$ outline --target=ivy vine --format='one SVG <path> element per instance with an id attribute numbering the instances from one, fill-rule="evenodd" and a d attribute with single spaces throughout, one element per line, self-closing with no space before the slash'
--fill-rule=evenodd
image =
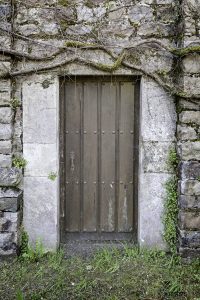
<path id="1" fill-rule="evenodd" d="M 170 168 L 172 168 L 174 172 L 174 175 L 167 181 L 165 185 L 166 189 L 166 197 L 164 205 L 164 218 L 163 216 L 164 232 L 163 237 L 169 248 L 169 250 L 172 254 L 176 254 L 177 250 L 177 236 L 178 214 L 178 201 L 177 203 L 178 197 L 177 188 L 178 182 L 177 171 L 178 161 L 178 157 L 175 149 L 171 149 L 169 153 L 168 163 Z"/>

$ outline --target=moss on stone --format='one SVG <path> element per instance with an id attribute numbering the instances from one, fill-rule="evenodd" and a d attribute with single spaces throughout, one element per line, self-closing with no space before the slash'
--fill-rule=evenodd
<path id="1" fill-rule="evenodd" d="M 92 0 L 87 0 L 84 2 L 85 6 L 87 6 L 89 8 L 93 8 L 94 5 Z"/>
<path id="2" fill-rule="evenodd" d="M 192 53 L 200 53 L 200 46 L 190 46 L 192 47 L 188 47 L 177 49 L 172 49 L 172 53 L 178 56 L 182 57 Z"/>
<path id="3" fill-rule="evenodd" d="M 70 1 L 68 0 L 58 0 L 58 4 L 66 7 L 70 4 Z"/>
<path id="4" fill-rule="evenodd" d="M 98 63 L 94 63 L 94 66 L 98 69 L 102 71 L 108 72 L 112 72 L 116 70 L 120 67 L 125 56 L 125 53 L 122 53 L 119 57 L 114 63 L 115 64 L 109 65 L 110 64 L 106 65 L 108 64 Z"/>
<path id="5" fill-rule="evenodd" d="M 64 42 L 64 46 L 69 47 L 79 48 L 83 47 L 96 46 L 96 45 L 92 43 L 81 42 L 79 41 L 69 40 Z"/>

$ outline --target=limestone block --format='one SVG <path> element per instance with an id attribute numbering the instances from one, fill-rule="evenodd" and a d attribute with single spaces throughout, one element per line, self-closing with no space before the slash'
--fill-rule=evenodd
<path id="1" fill-rule="evenodd" d="M 147 22 L 152 21 L 153 17 L 153 11 L 151 7 L 152 6 L 144 5 L 136 5 L 132 7 L 128 10 L 128 16 L 130 19 L 130 21 L 134 23 L 139 25 L 139 23 L 143 22 Z"/>
<path id="2" fill-rule="evenodd" d="M 28 8 L 30 9 L 24 8 L 25 9 L 20 8 L 20 12 L 17 16 L 15 20 L 15 28 L 20 32 L 26 35 L 33 34 L 43 34 L 54 35 L 58 34 L 58 27 L 57 23 L 55 19 L 55 11 L 52 9 L 37 7 L 33 7 L 35 8 Z"/>
<path id="3" fill-rule="evenodd" d="M 30 104 L 34 102 L 34 105 L 40 105 L 41 109 L 47 109 L 56 108 L 57 101 L 58 97 L 58 89 L 59 87 L 57 79 L 47 75 L 34 75 L 29 78 L 23 82 L 23 92 L 22 90 L 23 96 L 23 109 L 28 110 L 28 106 L 30 106 Z M 47 85 L 47 81 L 48 83 L 48 88 Z"/>
<path id="4" fill-rule="evenodd" d="M 174 0 L 157 0 L 157 4 L 165 5 L 168 4 L 173 4 L 174 2 Z M 154 3 L 152 0 L 152 5 Z"/>
<path id="5" fill-rule="evenodd" d="M 12 159 L 11 155 L 8 155 L 0 154 L 0 166 L 4 168 L 8 168 L 11 167 L 12 163 Z"/>
<path id="6" fill-rule="evenodd" d="M 198 100 L 192 99 L 192 101 L 188 101 L 184 99 L 180 99 L 179 102 L 179 104 L 180 108 L 184 109 L 195 110 L 200 110 L 200 101 L 197 99 Z"/>
<path id="7" fill-rule="evenodd" d="M 194 123 L 198 125 L 200 125 L 200 111 L 184 111 L 180 113 L 179 118 L 180 122 L 185 123 Z"/>
<path id="8" fill-rule="evenodd" d="M 184 160 L 200 160 L 200 141 L 196 141 L 194 142 L 185 142 L 179 145 L 178 147 L 180 155 L 183 161 Z"/>
<path id="9" fill-rule="evenodd" d="M 173 24 L 175 21 L 177 16 L 175 10 L 175 6 L 170 3 L 167 3 L 167 1 L 165 1 L 164 5 L 157 5 L 155 8 L 156 12 L 156 16 L 155 19 L 162 23 L 169 24 Z"/>
<path id="10" fill-rule="evenodd" d="M 184 18 L 184 27 L 185 35 L 187 36 L 191 36 L 195 35 L 196 31 L 195 25 L 195 21 L 191 16 L 191 12 L 189 12 L 189 15 Z"/>
<path id="11" fill-rule="evenodd" d="M 11 168 L 4 168 L 0 167 L 0 186 L 10 187 L 11 186 L 17 186 L 20 182 L 22 177 L 22 173 L 21 170 L 18 169 L 13 167 Z"/>
<path id="12" fill-rule="evenodd" d="M 200 248 L 200 231 L 186 231 L 182 230 L 181 232 L 180 230 L 180 246 L 183 247 L 196 248 Z"/>
<path id="13" fill-rule="evenodd" d="M 189 76 L 185 75 L 184 78 L 184 92 L 185 92 L 192 95 L 200 95 L 200 77 L 196 76 L 192 75 L 194 76 Z"/>
<path id="14" fill-rule="evenodd" d="M 16 154 L 22 152 L 22 113 L 21 108 L 17 108 L 15 112 L 15 116 L 13 130 L 12 147 L 14 153 Z"/>
<path id="15" fill-rule="evenodd" d="M 182 258 L 184 258 L 188 260 L 189 258 L 193 259 L 195 258 L 199 258 L 200 256 L 200 248 L 194 249 L 188 248 L 184 248 L 180 247 L 179 250 L 179 252 Z"/>
<path id="16" fill-rule="evenodd" d="M 183 43 L 184 48 L 185 47 L 189 47 L 193 44 L 194 46 L 195 44 L 198 45 L 199 41 L 199 37 L 195 36 L 197 35 L 189 36 L 185 35 Z"/>
<path id="17" fill-rule="evenodd" d="M 200 196 L 200 181 L 196 180 L 182 180 L 180 183 L 180 194 L 185 195 L 189 195 Z"/>
<path id="18" fill-rule="evenodd" d="M 51 78 L 46 77 L 48 76 L 39 77 L 39 84 L 37 75 L 32 82 L 28 81 L 23 84 L 23 94 L 24 98 L 23 105 L 23 137 L 24 143 L 56 143 L 57 139 L 57 134 L 56 136 L 57 128 L 57 116 L 56 103 L 58 96 L 58 83 Z"/>
<path id="19" fill-rule="evenodd" d="M 11 46 L 11 40 L 10 36 L 6 36 L 3 32 L 3 35 L 0 35 L 0 44 L 4 45 L 5 49 L 9 49 Z"/>
<path id="20" fill-rule="evenodd" d="M 45 248 L 55 250 L 57 246 L 58 238 L 58 191 L 57 180 L 52 181 L 47 178 L 43 177 L 25 177 L 24 182 L 24 226 L 29 235 L 30 241 L 33 244 L 40 238 Z"/>
<path id="21" fill-rule="evenodd" d="M 25 107 L 23 121 L 23 130 L 24 128 L 23 139 L 24 143 L 55 143 L 57 138 L 56 136 L 57 128 L 57 110 L 55 109 L 46 109 L 41 107 L 43 106 L 39 104 L 35 101 L 30 103 L 26 106 Z"/>
<path id="22" fill-rule="evenodd" d="M 182 62 L 183 66 L 183 71 L 187 73 L 199 73 L 200 67 L 200 55 L 198 54 L 193 54 L 189 55 L 186 55 L 188 56 L 184 57 Z"/>
<path id="23" fill-rule="evenodd" d="M 165 182 L 169 179 L 170 175 L 167 174 L 141 173 L 139 183 L 139 222 L 138 226 L 139 226 L 138 238 L 141 246 L 156 247 L 163 248 L 163 250 L 166 246 L 164 242 L 162 237 L 163 233 L 163 225 L 162 221 L 164 200 L 165 198 Z"/>
<path id="24" fill-rule="evenodd" d="M 95 6 L 97 7 L 93 7 L 93 10 L 95 18 L 101 18 L 104 14 L 105 16 L 106 10 L 105 6 Z"/>
<path id="25" fill-rule="evenodd" d="M 148 23 L 143 23 L 138 27 L 137 34 L 139 36 L 148 37 L 153 35 L 159 37 L 157 38 L 161 38 L 166 37 L 170 35 L 171 27 L 168 23 L 164 24 L 165 23 L 151 22 L 146 22 Z"/>
<path id="26" fill-rule="evenodd" d="M 0 213 L 0 235 L 2 231 L 3 232 L 17 232 L 18 228 L 19 230 L 20 218 L 20 212 L 14 212 L 16 213 L 10 212 L 3 212 L 5 213 Z"/>
<path id="27" fill-rule="evenodd" d="M 11 7 L 10 5 L 6 3 L 7 4 L 0 4 L 0 19 L 6 18 L 5 19 L 10 17 Z"/>
<path id="28" fill-rule="evenodd" d="M 18 238 L 17 233 L 11 232 L 13 233 L 7 233 L 5 232 L 0 234 L 0 255 L 7 255 L 16 254 L 17 246 L 17 242 Z"/>
<path id="29" fill-rule="evenodd" d="M 167 5 L 175 2 L 173 1 L 175 0 L 157 0 L 157 4 L 165 5 L 166 4 Z M 147 5 L 151 4 L 154 4 L 155 2 L 155 0 L 141 0 L 140 2 L 143 4 L 149 4 Z"/>
<path id="30" fill-rule="evenodd" d="M 14 126 L 14 131 L 13 135 L 16 137 L 21 137 L 22 133 L 22 112 L 21 108 L 17 108 L 15 111 Z"/>
<path id="31" fill-rule="evenodd" d="M 0 140 L 10 140 L 12 135 L 12 128 L 11 124 L 0 124 Z"/>
<path id="32" fill-rule="evenodd" d="M 141 112 L 141 135 L 143 141 L 175 141 L 176 121 L 176 114 L 174 102 L 173 98 L 169 94 L 165 92 L 163 88 L 153 81 L 143 77 L 141 85 L 141 105 L 142 103 Z"/>
<path id="33" fill-rule="evenodd" d="M 200 212 L 180 212 L 179 215 L 179 220 L 180 228 L 182 229 L 197 230 L 199 229 L 200 231 Z"/>
<path id="34" fill-rule="evenodd" d="M 92 32 L 93 26 L 89 25 L 77 24 L 76 25 L 72 25 L 68 26 L 66 30 L 65 29 L 65 34 L 67 34 L 77 36 L 88 34 L 90 34 Z"/>
<path id="35" fill-rule="evenodd" d="M 168 142 L 143 142 L 144 155 L 143 156 L 143 161 L 142 163 L 144 172 L 161 173 L 165 173 L 165 172 L 169 173 L 171 171 L 169 167 L 168 160 L 169 152 L 172 147 L 172 143 Z"/>
<path id="36" fill-rule="evenodd" d="M 106 53 L 100 50 L 94 50 L 96 51 L 92 50 L 93 51 L 89 50 L 88 51 L 82 54 L 82 55 L 85 59 L 93 61 L 99 63 L 112 65 L 113 63 L 113 59 Z"/>
<path id="37" fill-rule="evenodd" d="M 179 198 L 179 204 L 180 208 L 185 209 L 200 209 L 200 196 L 188 196 L 190 195 L 184 196 L 186 195 L 180 195 Z"/>
<path id="38" fill-rule="evenodd" d="M 22 191 L 18 189 L 4 188 L 0 188 L 0 211 L 15 212 L 19 210 L 21 199 L 22 201 Z"/>
<path id="39" fill-rule="evenodd" d="M 2 62 L 0 60 L 0 76 L 4 76 L 4 75 L 8 74 L 8 73 L 10 70 L 10 62 L 6 61 Z"/>
<path id="40" fill-rule="evenodd" d="M 193 140 L 197 139 L 197 134 L 194 128 L 190 126 L 184 126 L 178 125 L 177 128 L 177 136 L 179 140 Z"/>
<path id="41" fill-rule="evenodd" d="M 25 35 L 23 36 L 35 35 L 40 33 L 40 27 L 39 29 L 38 25 L 32 24 L 26 24 L 18 27 L 18 31 L 19 33 Z"/>
<path id="42" fill-rule="evenodd" d="M 5 105 L 9 105 L 10 101 L 10 93 L 11 91 L 10 80 L 0 80 L 0 106 Z"/>
<path id="43" fill-rule="evenodd" d="M 93 21 L 94 16 L 93 11 L 92 9 L 88 7 L 83 4 L 79 4 L 81 5 L 78 5 L 76 9 L 77 13 L 77 21 L 80 22 L 86 21 L 89 22 Z"/>
<path id="44" fill-rule="evenodd" d="M 145 61 L 144 68 L 147 73 L 156 72 L 158 72 L 164 70 L 164 72 L 170 72 L 171 68 L 172 68 L 173 58 L 171 55 L 167 56 L 161 55 L 154 51 L 150 51 L 148 48 L 148 51 L 143 50 L 140 54 L 140 61 L 143 62 Z"/>
<path id="45" fill-rule="evenodd" d="M 182 180 L 183 179 L 195 179 L 200 180 L 200 162 L 194 161 L 191 161 L 187 162 L 182 162 L 180 168 L 180 172 Z"/>
<path id="46" fill-rule="evenodd" d="M 25 176 L 48 176 L 50 172 L 53 172 L 57 170 L 57 159 L 58 161 L 57 152 L 57 148 L 56 144 L 24 144 L 24 158 L 28 161 L 27 165 L 25 169 Z"/>
<path id="47" fill-rule="evenodd" d="M 26 2 L 25 2 L 22 0 L 17 0 L 16 3 L 16 4 L 20 9 L 23 5 L 28 8 L 33 7 L 37 7 L 37 6 L 41 7 L 46 6 L 48 7 L 58 3 L 58 0 L 26 0 Z"/>
<path id="48" fill-rule="evenodd" d="M 10 154 L 11 152 L 11 140 L 7 140 L 9 141 L 0 141 L 0 153 L 3 154 Z"/>
<path id="49" fill-rule="evenodd" d="M 0 123 L 5 123 L 3 124 L 10 123 L 12 119 L 12 111 L 10 107 L 0 107 Z"/>

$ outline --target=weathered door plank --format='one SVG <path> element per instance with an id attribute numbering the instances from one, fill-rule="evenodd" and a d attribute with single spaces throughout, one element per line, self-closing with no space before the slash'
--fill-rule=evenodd
<path id="1" fill-rule="evenodd" d="M 84 144 L 83 165 L 83 226 L 83 230 L 91 232 L 96 231 L 96 216 L 97 194 L 97 163 L 98 165 L 97 158 L 97 83 L 93 82 L 84 82 L 84 111 L 83 124 L 84 122 L 83 131 Z"/>
<path id="2" fill-rule="evenodd" d="M 101 138 L 102 142 L 101 149 L 101 186 L 101 231 L 111 232 L 115 230 L 115 137 L 116 133 L 115 126 L 116 104 L 116 84 L 109 82 L 103 82 L 102 85 L 102 97 L 101 102 L 102 106 L 101 108 L 102 112 L 101 117 Z"/>
<path id="3" fill-rule="evenodd" d="M 120 82 L 120 108 L 119 131 L 119 172 L 120 176 L 119 183 L 119 198 L 118 221 L 118 227 L 119 231 L 123 232 L 132 231 L 133 227 L 133 162 L 134 128 L 134 85 L 129 82 Z"/>
<path id="4" fill-rule="evenodd" d="M 80 231 L 80 162 L 80 123 L 80 103 L 82 96 L 82 84 L 80 83 L 75 84 L 67 83 L 66 88 L 66 123 L 65 127 L 66 129 L 65 133 L 66 137 L 66 200 L 66 231 Z"/>

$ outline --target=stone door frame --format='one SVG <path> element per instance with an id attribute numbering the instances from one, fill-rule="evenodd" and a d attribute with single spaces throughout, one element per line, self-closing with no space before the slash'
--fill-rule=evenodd
<path id="1" fill-rule="evenodd" d="M 23 154 L 28 163 L 24 173 L 24 226 L 29 235 L 31 244 L 36 242 L 40 238 L 46 248 L 52 250 L 57 248 L 60 243 L 60 180 L 59 176 L 60 168 L 59 156 L 60 151 L 59 140 L 60 76 L 54 73 L 49 74 L 35 74 L 22 79 L 23 109 Z M 166 162 L 169 148 L 175 143 L 176 119 L 174 100 L 166 91 L 151 79 L 141 76 L 140 101 L 140 122 L 139 145 L 138 200 L 138 234 L 137 239 L 139 245 L 163 248 L 166 247 L 162 237 L 163 227 L 162 222 L 163 206 L 165 194 L 165 189 L 164 184 L 171 174 L 167 167 Z M 109 75 L 83 66 L 73 66 L 68 67 L 64 76 L 79 75 Z M 113 75 L 138 75 L 127 69 L 120 69 Z M 55 180 L 51 180 L 51 174 L 56 174 Z"/>

